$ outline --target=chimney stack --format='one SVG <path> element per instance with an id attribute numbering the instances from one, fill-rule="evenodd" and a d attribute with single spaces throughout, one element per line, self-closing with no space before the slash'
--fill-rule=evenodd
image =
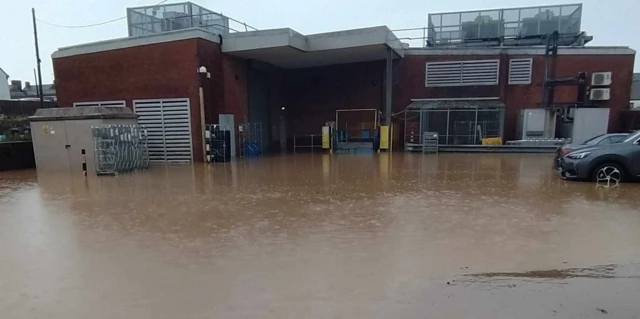
<path id="1" fill-rule="evenodd" d="M 12 88 L 16 91 L 22 91 L 22 82 L 19 80 L 11 80 L 11 84 Z"/>

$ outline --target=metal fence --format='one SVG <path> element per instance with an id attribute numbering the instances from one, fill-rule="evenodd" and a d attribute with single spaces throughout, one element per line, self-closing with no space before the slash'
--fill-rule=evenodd
<path id="1" fill-rule="evenodd" d="M 500 137 L 502 136 L 504 113 L 503 109 L 491 109 L 471 108 L 469 109 L 427 109 L 407 110 L 405 113 L 405 148 L 418 149 L 422 148 L 422 139 L 425 132 L 432 132 L 438 134 L 438 145 L 476 145 L 481 144 L 483 138 Z"/>
<path id="2" fill-rule="evenodd" d="M 571 139 L 555 138 L 530 138 L 532 139 L 507 141 L 505 145 L 528 146 L 560 146 L 569 143 Z"/>
<path id="3" fill-rule="evenodd" d="M 137 125 L 95 125 L 91 127 L 94 145 L 95 170 L 98 175 L 113 175 L 124 172 L 128 172 L 149 167 L 149 158 L 147 141 L 148 137 L 147 131 L 145 127 Z"/>
<path id="4" fill-rule="evenodd" d="M 0 100 L 0 114 L 7 116 L 31 116 L 35 114 L 36 110 L 42 108 L 39 101 L 30 101 L 8 100 Z M 44 108 L 52 108 L 56 107 L 56 102 L 44 102 Z"/>
<path id="5" fill-rule="evenodd" d="M 401 42 L 410 47 L 422 47 L 458 45 L 483 39 L 514 38 L 540 36 L 558 31 L 561 35 L 578 35 L 581 29 L 582 4 L 565 4 L 545 6 L 480 10 L 428 14 L 427 26 L 414 28 L 404 28 L 391 30 Z"/>
<path id="6" fill-rule="evenodd" d="M 487 10 L 453 12 L 428 14 L 428 42 L 432 45 L 448 45 L 476 39 L 487 39 L 503 37 L 523 37 L 550 34 L 557 30 L 560 34 L 580 34 L 582 8 L 582 4 L 569 4 L 565 5 L 558 5 Z"/>
<path id="7" fill-rule="evenodd" d="M 190 28 L 199 28 L 215 34 L 227 34 L 232 32 L 255 31 L 257 29 L 244 23 L 221 14 L 189 2 L 177 3 L 131 8 L 127 8 L 127 16 L 129 36 L 140 36 Z"/>
<path id="8" fill-rule="evenodd" d="M 253 157 L 262 155 L 263 149 L 263 142 L 262 138 L 263 136 L 261 123 L 244 123 L 239 125 L 239 139 L 240 145 L 239 154 L 241 158 L 248 157 Z"/>
<path id="9" fill-rule="evenodd" d="M 293 143 L 294 153 L 298 149 L 310 149 L 312 153 L 316 149 L 322 149 L 322 135 L 309 134 L 307 135 L 293 135 Z"/>
<path id="10" fill-rule="evenodd" d="M 427 45 L 428 36 L 427 32 L 428 28 L 426 27 L 421 27 L 417 28 L 411 28 L 395 29 L 391 30 L 393 35 L 397 36 L 398 40 L 405 44 L 405 47 L 415 48 L 426 47 Z"/>

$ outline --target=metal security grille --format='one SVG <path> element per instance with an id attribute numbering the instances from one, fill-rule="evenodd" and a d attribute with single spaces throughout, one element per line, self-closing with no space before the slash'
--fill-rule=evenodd
<path id="1" fill-rule="evenodd" d="M 504 109 L 492 108 L 480 108 L 448 109 L 443 108 L 439 109 L 408 109 L 405 113 L 405 150 L 410 151 L 422 151 L 424 146 L 424 134 L 427 133 L 431 136 L 437 133 L 438 145 L 478 145 L 482 143 L 482 138 L 503 137 L 504 117 Z"/>
<path id="2" fill-rule="evenodd" d="M 499 60 L 478 60 L 474 61 L 438 62 L 431 62 L 426 64 L 426 87 L 457 86 L 490 85 L 497 85 L 499 76 Z"/>
<path id="3" fill-rule="evenodd" d="M 508 84 L 512 85 L 525 84 L 531 84 L 532 68 L 532 58 L 527 58 L 525 59 L 511 59 L 509 65 L 509 77 Z"/>
<path id="4" fill-rule="evenodd" d="M 190 126 L 190 107 L 188 99 L 163 99 L 161 100 L 133 100 L 134 111 L 138 116 L 138 123 L 145 126 L 148 131 L 148 146 L 149 158 L 151 162 L 192 162 L 192 144 Z"/>
<path id="5" fill-rule="evenodd" d="M 118 100 L 120 101 L 107 101 L 85 102 L 79 102 L 73 103 L 73 107 L 125 107 L 127 103 L 123 100 Z"/>

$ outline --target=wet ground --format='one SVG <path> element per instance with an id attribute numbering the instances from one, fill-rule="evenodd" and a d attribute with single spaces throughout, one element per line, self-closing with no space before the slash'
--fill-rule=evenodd
<path id="1" fill-rule="evenodd" d="M 257 159 L 225 165 L 157 166 L 149 170 L 115 177 L 88 178 L 37 174 L 33 171 L 0 172 L 0 318 L 436 318 L 638 318 L 640 308 L 640 184 L 625 184 L 615 188 L 600 188 L 593 184 L 559 180 L 551 169 L 551 155 L 446 154 L 442 155 L 396 154 L 373 155 L 303 155 Z"/>

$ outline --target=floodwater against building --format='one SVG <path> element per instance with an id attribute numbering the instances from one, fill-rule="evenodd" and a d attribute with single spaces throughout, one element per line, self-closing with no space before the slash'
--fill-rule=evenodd
<path id="1" fill-rule="evenodd" d="M 0 183 L 0 318 L 339 318 L 530 318 L 602 316 L 605 312 L 616 318 L 633 318 L 640 315 L 640 185 L 625 184 L 615 188 L 600 188 L 593 184 L 561 181 L 552 171 L 550 155 L 446 154 L 432 155 L 396 154 L 370 155 L 287 155 L 215 165 L 156 166 L 144 171 L 112 177 L 70 177 L 66 175 L 36 175 L 35 171 L 1 172 Z"/>

